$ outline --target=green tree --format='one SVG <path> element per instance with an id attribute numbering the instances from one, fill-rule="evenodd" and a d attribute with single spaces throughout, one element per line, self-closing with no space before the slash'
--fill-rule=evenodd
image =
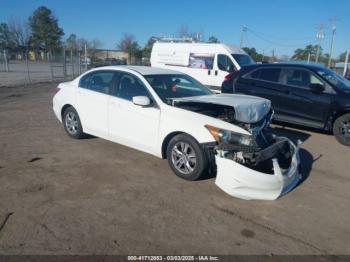
<path id="1" fill-rule="evenodd" d="M 338 57 L 337 61 L 340 62 L 345 62 L 346 58 L 346 56 L 347 52 L 345 51 L 346 52 L 342 52 Z"/>
<path id="2" fill-rule="evenodd" d="M 310 53 L 310 57 L 313 61 L 315 59 L 317 51 L 317 45 L 308 45 L 304 48 L 299 48 L 294 51 L 294 55 L 292 56 L 292 60 L 308 60 L 308 57 Z M 320 47 L 320 58 L 322 55 L 322 47 Z"/>
<path id="3" fill-rule="evenodd" d="M 263 58 L 267 56 L 262 57 L 264 56 L 263 55 L 257 52 L 255 48 L 243 47 L 243 50 L 252 57 L 255 61 L 259 62 L 263 61 Z"/>
<path id="4" fill-rule="evenodd" d="M 153 46 L 153 45 L 158 39 L 159 38 L 153 36 L 149 38 L 147 42 L 142 51 L 142 57 L 148 59 L 150 59 L 151 53 Z"/>
<path id="5" fill-rule="evenodd" d="M 34 11 L 31 17 L 29 17 L 29 24 L 32 34 L 32 42 L 37 51 L 42 48 L 47 51 L 58 49 L 61 45 L 61 39 L 64 34 L 63 29 L 59 27 L 58 23 L 58 19 L 53 15 L 51 10 L 44 6 L 41 6 Z"/>
<path id="6" fill-rule="evenodd" d="M 117 48 L 127 53 L 128 55 L 128 63 L 131 64 L 132 62 L 132 58 L 139 58 L 140 54 L 140 49 L 139 45 L 135 39 L 136 38 L 132 35 L 128 34 L 124 34 L 123 38 L 121 39 L 117 45 Z"/>
<path id="7" fill-rule="evenodd" d="M 214 36 L 210 36 L 208 39 L 208 42 L 211 43 L 220 43 L 220 41 L 218 40 L 219 39 Z"/>
<path id="8" fill-rule="evenodd" d="M 77 50 L 78 48 L 77 36 L 74 34 L 70 34 L 68 38 L 66 40 L 66 48 L 70 50 Z"/>
<path id="9" fill-rule="evenodd" d="M 0 49 L 12 49 L 15 47 L 15 43 L 14 40 L 13 35 L 10 30 L 7 24 L 5 23 L 1 23 L 0 26 Z"/>

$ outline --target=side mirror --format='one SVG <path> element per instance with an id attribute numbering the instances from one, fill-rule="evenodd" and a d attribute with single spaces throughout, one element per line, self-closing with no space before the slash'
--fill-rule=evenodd
<path id="1" fill-rule="evenodd" d="M 312 92 L 317 93 L 322 93 L 325 89 L 325 87 L 323 85 L 319 84 L 310 84 L 310 88 Z"/>
<path id="2" fill-rule="evenodd" d="M 151 105 L 151 101 L 149 97 L 145 96 L 134 96 L 132 99 L 133 103 L 136 105 L 143 106 L 143 107 Z"/>

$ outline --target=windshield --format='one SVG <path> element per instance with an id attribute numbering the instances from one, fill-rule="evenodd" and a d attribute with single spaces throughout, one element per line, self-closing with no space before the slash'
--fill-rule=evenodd
<path id="1" fill-rule="evenodd" d="M 144 76 L 145 78 L 155 91 L 158 95 L 165 103 L 170 104 L 173 99 L 186 97 L 208 95 L 213 93 L 208 88 L 201 84 L 197 81 L 189 76 L 180 74 L 176 75 L 177 74 L 168 74 L 166 75 L 148 75 Z"/>
<path id="2" fill-rule="evenodd" d="M 240 66 L 248 65 L 252 64 L 256 64 L 256 63 L 249 55 L 243 54 L 232 54 L 232 56 Z"/>
<path id="3" fill-rule="evenodd" d="M 341 89 L 346 89 L 350 90 L 350 81 L 341 76 L 334 72 L 328 69 L 324 68 L 325 69 L 318 69 L 317 72 L 320 75 L 338 88 Z"/>

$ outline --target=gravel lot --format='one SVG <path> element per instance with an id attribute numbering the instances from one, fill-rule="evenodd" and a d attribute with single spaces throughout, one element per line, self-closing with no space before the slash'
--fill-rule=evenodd
<path id="1" fill-rule="evenodd" d="M 245 201 L 230 197 L 214 185 L 214 178 L 193 182 L 182 180 L 173 175 L 166 161 L 102 139 L 94 138 L 77 141 L 68 137 L 60 124 L 55 118 L 51 108 L 52 90 L 55 84 L 39 84 L 30 88 L 0 88 L 0 254 L 221 254 L 350 254 L 350 189 L 350 149 L 341 145 L 330 135 L 310 131 L 274 126 L 274 131 L 295 140 L 300 139 L 304 141 L 301 153 L 304 168 L 303 175 L 305 179 L 295 190 L 275 201 Z"/>

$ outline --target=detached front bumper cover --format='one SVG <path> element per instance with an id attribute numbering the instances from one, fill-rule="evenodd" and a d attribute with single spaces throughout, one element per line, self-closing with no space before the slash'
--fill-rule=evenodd
<path id="1" fill-rule="evenodd" d="M 256 171 L 238 163 L 230 159 L 224 158 L 217 155 L 215 157 L 217 169 L 216 185 L 229 195 L 243 199 L 249 200 L 253 199 L 262 200 L 274 200 L 292 190 L 297 185 L 301 178 L 301 174 L 299 172 L 300 159 L 299 158 L 299 142 L 297 147 L 289 139 L 288 141 L 293 149 L 294 147 L 294 153 L 292 157 L 290 167 L 286 170 L 281 169 L 276 158 L 272 158 L 274 174 L 268 174 Z"/>

